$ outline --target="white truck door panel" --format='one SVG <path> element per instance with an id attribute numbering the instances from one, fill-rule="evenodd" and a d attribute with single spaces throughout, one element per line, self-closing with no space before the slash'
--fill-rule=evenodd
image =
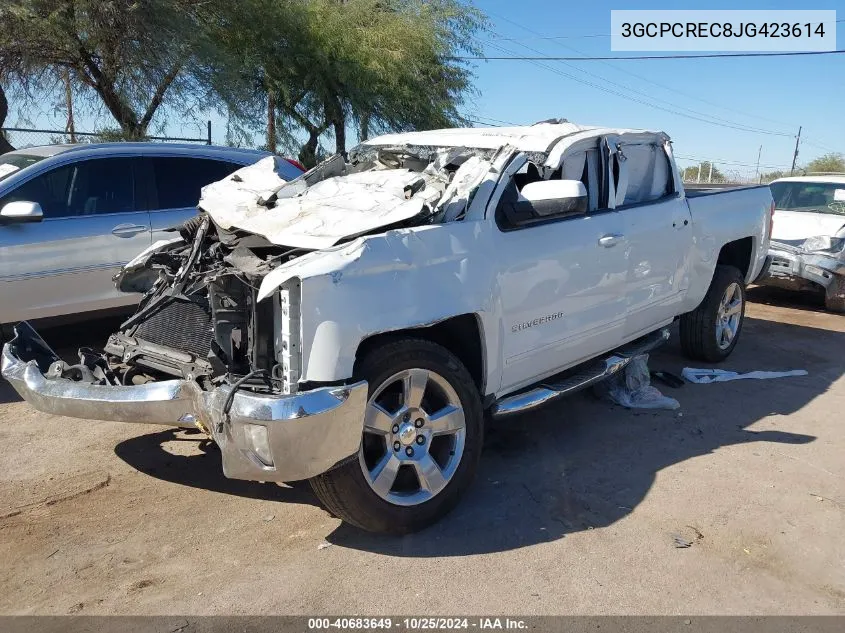
<path id="1" fill-rule="evenodd" d="M 688 281 L 688 257 L 692 236 L 691 216 L 686 201 L 675 192 L 671 163 L 663 146 L 655 143 L 619 143 L 613 159 L 615 163 L 614 204 L 623 219 L 629 265 L 626 284 L 627 310 L 624 338 L 628 340 L 658 327 L 675 316 Z"/>
<path id="2" fill-rule="evenodd" d="M 628 307 L 625 330 L 626 337 L 644 333 L 676 315 L 689 276 L 689 255 L 692 235 L 691 216 L 685 200 L 674 196 L 662 200 L 621 209 L 629 251 L 629 265 L 627 285 Z"/>
<path id="3" fill-rule="evenodd" d="M 128 295 L 117 291 L 112 280 L 113 275 L 136 254 L 151 244 L 151 235 L 147 211 L 135 211 L 131 158 L 121 157 L 81 161 L 60 166 L 25 183 L 5 196 L 0 205 L 17 198 L 40 202 L 45 215 L 41 222 L 0 226 L 0 322 L 45 317 L 126 305 L 136 302 L 140 295 Z"/>
<path id="4" fill-rule="evenodd" d="M 628 270 L 621 219 L 618 213 L 610 211 L 540 225 L 498 232 L 494 239 L 501 263 L 499 277 L 503 322 L 503 391 L 513 390 L 582 360 L 617 346 L 621 340 L 625 314 L 625 282 Z"/>

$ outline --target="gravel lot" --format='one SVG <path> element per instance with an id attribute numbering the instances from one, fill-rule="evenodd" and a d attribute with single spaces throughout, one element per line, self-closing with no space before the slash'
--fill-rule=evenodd
<path id="1" fill-rule="evenodd" d="M 681 402 L 681 411 L 631 412 L 584 394 L 490 429 L 477 482 L 457 510 L 440 524 L 422 533 L 401 538 L 373 537 L 342 525 L 318 506 L 306 483 L 282 486 L 225 480 L 217 451 L 199 435 L 152 426 L 83 421 L 39 414 L 21 401 L 5 382 L 0 389 L 0 614 L 526 614 L 845 614 L 845 317 L 823 313 L 815 300 L 754 289 L 742 339 L 726 369 L 808 369 L 807 377 L 661 388 Z M 113 320 L 45 331 L 45 339 L 64 350 L 101 342 L 114 326 Z M 678 373 L 684 365 L 675 337 L 649 364 Z M 692 544 L 676 548 L 676 537 Z"/>

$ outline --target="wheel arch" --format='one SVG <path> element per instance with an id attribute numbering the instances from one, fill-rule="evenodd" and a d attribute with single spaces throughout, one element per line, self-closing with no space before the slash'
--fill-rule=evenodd
<path id="1" fill-rule="evenodd" d="M 468 370 L 481 394 L 485 394 L 486 382 L 486 355 L 483 342 L 483 328 L 481 320 L 476 313 L 467 313 L 448 318 L 434 323 L 373 334 L 365 338 L 359 343 L 355 356 L 355 364 L 371 350 L 389 341 L 404 337 L 423 339 L 440 345 L 456 355 Z"/>
<path id="2" fill-rule="evenodd" d="M 751 268 L 751 261 L 754 250 L 753 247 L 753 238 L 749 236 L 726 243 L 720 250 L 717 260 L 717 265 L 729 265 L 738 269 L 747 283 L 748 275 Z"/>

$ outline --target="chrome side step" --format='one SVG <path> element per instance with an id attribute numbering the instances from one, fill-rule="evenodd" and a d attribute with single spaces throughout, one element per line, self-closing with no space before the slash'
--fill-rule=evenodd
<path id="1" fill-rule="evenodd" d="M 604 359 L 593 360 L 550 377 L 535 386 L 497 400 L 492 406 L 490 412 L 493 417 L 500 418 L 532 410 L 558 398 L 568 395 L 593 385 L 611 376 L 621 370 L 635 357 L 648 352 L 666 342 L 670 337 L 669 328 L 664 328 L 630 343 L 620 348 Z"/>

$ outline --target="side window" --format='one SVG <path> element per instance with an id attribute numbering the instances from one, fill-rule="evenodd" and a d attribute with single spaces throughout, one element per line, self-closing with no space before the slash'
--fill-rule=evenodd
<path id="1" fill-rule="evenodd" d="M 184 157 L 153 157 L 151 161 L 157 192 L 158 201 L 150 210 L 174 209 L 194 207 L 198 204 L 202 187 L 222 179 L 242 167 L 242 165 L 218 160 Z"/>
<path id="2" fill-rule="evenodd" d="M 2 199 L 0 206 L 12 201 L 28 201 L 40 203 L 45 218 L 56 218 L 134 211 L 132 162 L 130 158 L 105 158 L 93 160 L 82 161 L 59 167 L 26 182 Z"/>
<path id="3" fill-rule="evenodd" d="M 132 159 L 128 158 L 110 158 L 82 161 L 74 164 L 69 190 L 68 215 L 88 215 L 117 213 L 134 211 Z"/>
<path id="4" fill-rule="evenodd" d="M 671 193 L 673 189 L 669 161 L 664 149 L 659 145 L 623 145 L 621 149 L 624 156 L 624 168 L 627 172 L 626 177 L 620 180 L 620 169 L 613 169 L 617 184 L 625 187 L 624 198 L 622 205 L 629 205 L 655 201 Z M 619 167 L 618 158 L 614 167 Z"/>
<path id="5" fill-rule="evenodd" d="M 72 164 L 54 169 L 46 173 L 33 178 L 19 186 L 0 200 L 0 208 L 10 202 L 20 201 L 35 202 L 41 206 L 45 218 L 62 217 L 68 215 L 68 190 L 75 168 Z"/>

